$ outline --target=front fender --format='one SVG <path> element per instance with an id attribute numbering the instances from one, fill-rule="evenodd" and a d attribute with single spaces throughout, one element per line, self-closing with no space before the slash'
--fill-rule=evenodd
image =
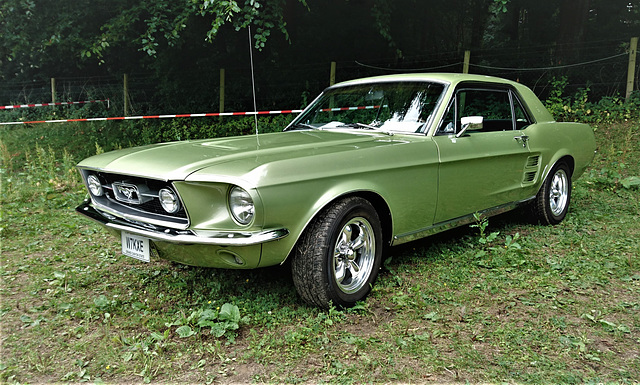
<path id="1" fill-rule="evenodd" d="M 319 212 L 337 200 L 348 195 L 357 195 L 365 197 L 374 195 L 378 198 L 373 204 L 384 202 L 378 205 L 377 209 L 388 211 L 389 217 L 382 218 L 385 228 L 389 229 L 389 236 L 432 225 L 435 212 L 437 191 L 437 162 L 426 166 L 401 169 L 378 170 L 356 175 L 309 180 L 290 185 L 284 185 L 264 187 L 259 189 L 264 205 L 265 227 L 284 226 L 290 231 L 289 236 L 281 240 L 264 244 L 261 266 L 267 266 L 283 262 L 309 224 Z M 386 213 L 378 212 L 381 216 Z"/>
<path id="2" fill-rule="evenodd" d="M 323 192 L 320 187 L 329 181 L 307 181 L 296 186 L 296 194 L 289 194 L 286 200 L 272 198 L 286 194 L 281 188 L 275 187 L 259 190 L 264 202 L 270 202 L 265 205 L 265 218 L 269 218 L 269 224 L 274 223 L 285 223 L 289 231 L 289 236 L 278 241 L 263 245 L 263 251 L 260 266 L 269 266 L 284 262 L 304 231 L 318 213 L 335 201 L 347 195 L 374 194 L 382 197 L 373 183 L 362 180 L 352 180 L 334 184 Z"/>

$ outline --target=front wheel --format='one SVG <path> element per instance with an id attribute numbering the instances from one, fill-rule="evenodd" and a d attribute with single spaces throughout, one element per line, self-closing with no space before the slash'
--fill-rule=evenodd
<path id="1" fill-rule="evenodd" d="M 308 303 L 325 308 L 334 305 L 344 307 L 350 307 L 367 296 L 379 270 L 382 256 L 382 231 L 379 217 L 373 206 L 365 199 L 358 197 L 349 197 L 334 203 L 318 214 L 302 235 L 295 248 L 292 264 L 293 281 L 301 297 Z"/>
<path id="2" fill-rule="evenodd" d="M 555 225 L 561 222 L 565 217 L 569 207 L 571 196 L 571 172 L 569 166 L 563 162 L 556 164 L 547 177 L 536 197 L 533 206 L 533 210 L 534 218 L 544 225 Z"/>

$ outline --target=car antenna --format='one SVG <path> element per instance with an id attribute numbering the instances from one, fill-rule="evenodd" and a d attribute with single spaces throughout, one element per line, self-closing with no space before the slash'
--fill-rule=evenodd
<path id="1" fill-rule="evenodd" d="M 254 110 L 255 131 L 257 137 L 259 132 L 258 128 L 257 111 L 256 96 L 255 85 L 254 70 L 252 48 L 251 29 L 251 25 L 249 25 L 248 28 L 249 41 L 250 61 L 251 72 L 252 86 L 252 90 Z"/>

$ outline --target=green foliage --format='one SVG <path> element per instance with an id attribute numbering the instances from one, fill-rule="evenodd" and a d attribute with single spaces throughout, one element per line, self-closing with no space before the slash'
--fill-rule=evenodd
<path id="1" fill-rule="evenodd" d="M 371 9 L 371 13 L 376 23 L 380 34 L 388 43 L 389 47 L 395 50 L 397 58 L 402 58 L 403 56 L 402 50 L 398 48 L 391 31 L 391 17 L 397 2 L 390 0 L 376 0 Z"/>
<path id="2" fill-rule="evenodd" d="M 608 155 L 611 160 L 607 162 L 600 162 L 597 167 L 593 167 L 588 171 L 584 177 L 585 182 L 600 189 L 618 194 L 622 193 L 621 190 L 632 190 L 640 188 L 640 171 L 637 166 L 638 163 L 633 154 L 636 153 L 638 145 L 638 135 L 640 135 L 640 127 L 636 122 L 624 125 L 620 125 L 615 132 L 609 131 L 605 133 L 614 137 L 617 144 L 606 148 L 600 148 L 599 151 Z"/>
<path id="3" fill-rule="evenodd" d="M 104 64 L 107 53 L 120 45 L 134 41 L 140 50 L 151 56 L 155 56 L 161 46 L 175 46 L 182 40 L 181 35 L 198 16 L 210 21 L 210 28 L 202 38 L 212 42 L 222 27 L 229 22 L 236 30 L 245 29 L 251 25 L 255 26 L 254 36 L 256 49 L 264 48 L 271 31 L 276 28 L 282 32 L 288 41 L 288 35 L 283 17 L 284 0 L 259 2 L 255 0 L 236 1 L 202 0 L 159 1 L 138 0 L 133 2 L 116 2 L 111 4 L 116 10 L 107 18 L 96 16 L 101 33 L 75 42 L 82 58 L 89 59 L 96 59 L 100 64 Z M 37 15 L 44 11 L 32 4 L 27 12 Z M 6 7 L 7 16 L 12 15 L 18 11 L 11 7 Z M 62 37 L 60 33 L 51 44 L 60 44 Z M 63 15 L 72 19 L 80 15 Z M 298 0 L 305 6 L 306 0 Z M 76 8 L 84 8 L 81 4 Z M 52 11 L 51 16 L 58 13 Z"/>
<path id="4" fill-rule="evenodd" d="M 640 185 L 640 177 L 636 176 L 625 176 L 626 163 L 613 162 L 609 165 L 601 168 L 597 170 L 595 169 L 590 170 L 588 174 L 585 178 L 587 182 L 608 190 L 613 191 L 617 190 L 621 188 L 628 189 L 638 188 Z"/>
<path id="5" fill-rule="evenodd" d="M 475 224 L 469 225 L 473 228 L 478 228 L 479 232 L 479 237 L 478 241 L 481 245 L 485 245 L 489 244 L 495 240 L 499 234 L 499 232 L 492 232 L 487 235 L 486 231 L 489 225 L 488 218 L 476 212 L 474 214 Z"/>
<path id="6" fill-rule="evenodd" d="M 0 35 L 4 37 L 0 53 L 0 79 L 5 80 L 0 94 L 1 104 L 49 101 L 48 80 L 57 77 L 59 90 L 55 100 L 80 100 L 69 96 L 82 95 L 82 99 L 108 95 L 112 98 L 111 116 L 122 116 L 115 111 L 122 109 L 122 73 L 129 74 L 132 109 L 136 114 L 175 113 L 210 111 L 218 98 L 219 68 L 227 69 L 226 109 L 245 110 L 250 104 L 250 84 L 247 63 L 246 28 L 250 26 L 255 46 L 263 51 L 257 54 L 255 67 L 259 101 L 264 108 L 295 108 L 306 89 L 314 96 L 326 86 L 329 61 L 338 60 L 338 80 L 380 74 L 380 70 L 353 65 L 354 60 L 365 61 L 390 70 L 405 68 L 429 68 L 456 71 L 464 48 L 484 51 L 488 48 L 497 50 L 473 56 L 481 66 L 516 68 L 547 66 L 551 63 L 575 63 L 573 59 L 559 56 L 567 42 L 557 42 L 557 29 L 571 9 L 549 1 L 525 3 L 503 0 L 479 1 L 459 0 L 453 6 L 460 12 L 450 12 L 452 5 L 447 2 L 403 1 L 378 0 L 365 2 L 336 1 L 309 5 L 303 0 L 187 0 L 41 1 L 5 0 L 0 3 Z M 574 48 L 588 60 L 622 53 L 639 22 L 638 3 L 621 4 L 603 0 L 590 2 L 591 17 L 569 19 L 583 20 L 582 25 L 566 29 L 584 32 L 585 45 Z M 104 110 L 44 108 L 30 111 L 2 111 L 2 121 L 31 120 L 44 111 L 59 118 L 105 116 Z M 601 73 L 591 65 L 570 70 L 596 82 L 590 89 L 600 97 L 607 88 L 618 87 L 625 70 L 608 71 L 603 63 Z M 506 75 L 529 85 L 544 83 L 549 71 L 510 72 Z M 613 120 L 620 113 L 619 99 L 609 100 Z M 482 68 L 475 71 L 490 74 L 501 72 Z M 327 20 L 342 27 L 329 29 Z M 89 84 L 99 84 L 94 91 Z"/>
<path id="7" fill-rule="evenodd" d="M 204 307 L 194 311 L 188 316 L 182 316 L 170 323 L 166 323 L 166 327 L 179 326 L 175 331 L 181 338 L 187 338 L 202 332 L 207 331 L 216 338 L 225 337 L 231 342 L 235 341 L 236 332 L 240 327 L 242 321 L 239 309 L 236 305 L 226 303 L 219 308 Z"/>
<path id="8" fill-rule="evenodd" d="M 47 201 L 54 203 L 68 193 L 78 191 L 81 187 L 81 182 L 75 168 L 75 161 L 69 152 L 65 149 L 59 154 L 52 147 L 44 148 L 36 143 L 34 149 L 24 152 L 24 162 L 16 162 L 13 155 L 9 151 L 5 143 L 0 141 L 0 149 L 2 153 L 2 187 L 0 194 L 1 200 L 28 202 L 35 199 Z M 18 173 L 14 172 L 13 167 L 17 167 Z"/>
<path id="9" fill-rule="evenodd" d="M 606 96 L 595 102 L 589 101 L 590 88 L 588 87 L 581 89 L 572 96 L 565 95 L 566 88 L 569 84 L 569 80 L 568 77 L 554 78 L 551 83 L 551 90 L 549 96 L 544 104 L 557 121 L 577 121 L 597 125 L 623 121 L 636 120 L 640 118 L 640 91 L 633 92 L 628 102 L 623 98 L 616 96 Z"/>
<path id="10" fill-rule="evenodd" d="M 109 109 L 108 105 L 113 106 L 114 100 L 109 103 L 105 102 L 52 106 L 48 106 L 36 108 L 22 108 L 1 110 L 0 119 L 4 122 L 21 122 L 51 120 L 76 119 L 81 119 L 112 116 L 116 113 L 122 112 L 115 109 Z M 96 89 L 85 89 L 87 98 L 96 100 L 101 99 L 96 95 L 101 92 Z M 74 101 L 73 96 L 66 93 L 62 95 L 58 95 L 58 101 Z"/>
<path id="11" fill-rule="evenodd" d="M 493 0 L 493 1 L 490 6 L 490 9 L 493 14 L 497 15 L 502 13 L 506 13 L 508 11 L 508 7 L 507 6 L 510 0 Z"/>
<path id="12" fill-rule="evenodd" d="M 134 125 L 125 126 L 126 131 L 124 137 L 135 138 L 137 145 L 183 140 L 190 140 L 222 137 L 255 134 L 256 127 L 254 117 L 233 117 L 224 119 L 214 118 L 205 118 L 201 119 L 183 118 L 164 120 L 147 120 L 141 121 Z M 281 132 L 294 117 L 290 115 L 263 116 L 258 118 L 258 133 Z"/>
<path id="13" fill-rule="evenodd" d="M 475 262 L 478 266 L 490 269 L 497 268 L 517 268 L 527 263 L 527 259 L 524 256 L 524 251 L 521 244 L 522 240 L 520 235 L 517 231 L 513 236 L 509 234 L 505 236 L 503 246 L 493 244 L 499 239 L 500 231 L 492 232 L 487 235 L 487 229 L 489 225 L 488 219 L 477 213 L 473 213 L 476 223 L 470 226 L 479 230 L 478 249 L 474 255 Z"/>

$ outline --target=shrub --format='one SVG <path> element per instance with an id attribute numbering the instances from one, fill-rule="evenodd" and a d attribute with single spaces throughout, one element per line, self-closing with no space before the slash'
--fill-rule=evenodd
<path id="1" fill-rule="evenodd" d="M 544 104 L 557 121 L 577 121 L 596 125 L 598 124 L 620 122 L 640 118 L 640 92 L 636 91 L 632 93 L 631 98 L 627 101 L 619 96 L 605 96 L 597 102 L 593 102 L 589 101 L 589 94 L 590 90 L 589 86 L 579 90 L 572 96 L 565 96 L 565 90 L 569 82 L 565 76 L 559 79 L 555 78 L 551 81 L 552 89 L 549 96 Z"/>
<path id="2" fill-rule="evenodd" d="M 255 119 L 252 115 L 243 117 L 179 118 L 166 120 L 158 119 L 137 121 L 123 127 L 125 136 L 136 139 L 135 144 L 139 145 L 182 140 L 191 140 L 251 134 L 255 133 Z M 276 115 L 272 116 L 258 116 L 258 129 L 260 133 L 276 132 L 281 130 L 293 119 L 293 115 Z"/>

